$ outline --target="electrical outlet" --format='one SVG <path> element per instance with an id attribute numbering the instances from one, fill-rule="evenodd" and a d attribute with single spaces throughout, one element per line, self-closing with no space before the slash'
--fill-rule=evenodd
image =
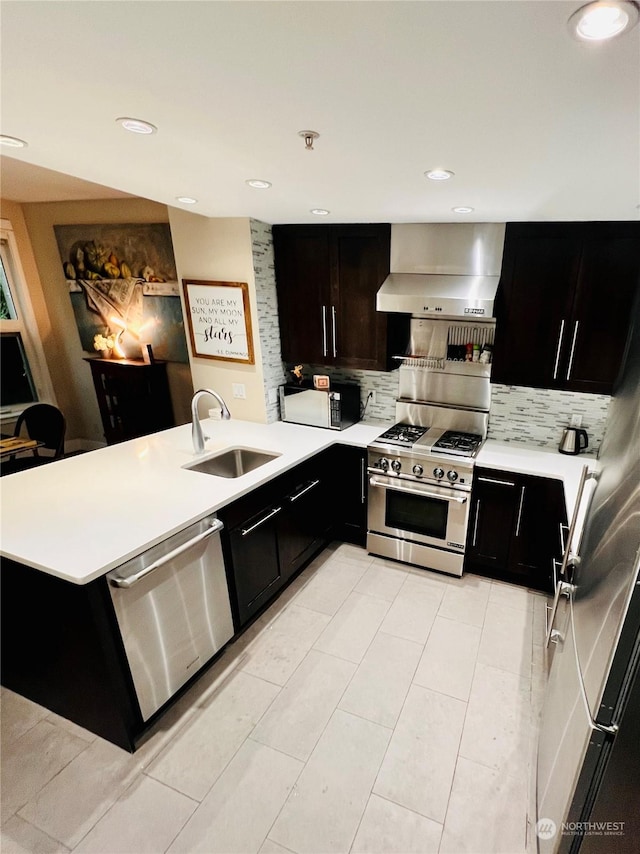
<path id="1" fill-rule="evenodd" d="M 369 392 L 369 401 L 370 403 L 375 405 L 377 402 L 377 393 L 374 389 Z"/>
<path id="2" fill-rule="evenodd" d="M 221 420 L 222 412 L 220 408 L 213 408 L 208 410 L 208 414 L 210 419 L 217 420 Z"/>
<path id="3" fill-rule="evenodd" d="M 246 389 L 245 384 L 241 383 L 232 383 L 232 394 L 235 399 L 246 399 Z"/>
<path id="4" fill-rule="evenodd" d="M 582 426 L 582 416 L 578 414 L 572 414 L 571 417 L 569 426 L 578 428 Z"/>

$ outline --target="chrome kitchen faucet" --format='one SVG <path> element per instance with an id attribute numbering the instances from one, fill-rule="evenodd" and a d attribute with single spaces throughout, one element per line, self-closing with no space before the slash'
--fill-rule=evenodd
<path id="1" fill-rule="evenodd" d="M 195 453 L 200 454 L 204 452 L 204 446 L 205 440 L 211 438 L 204 435 L 198 414 L 198 404 L 200 399 L 205 395 L 210 395 L 220 404 L 221 410 L 221 416 L 223 420 L 228 420 L 232 417 L 226 404 L 220 395 L 213 390 L 209 389 L 199 389 L 193 396 L 191 404 L 192 420 L 192 435 L 194 450 Z"/>

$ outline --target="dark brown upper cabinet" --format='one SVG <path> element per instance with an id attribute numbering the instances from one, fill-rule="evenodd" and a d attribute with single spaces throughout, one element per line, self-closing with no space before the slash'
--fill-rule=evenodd
<path id="1" fill-rule="evenodd" d="M 634 299 L 640 275 L 640 222 L 594 222 L 590 223 L 511 223 L 507 225 L 502 273 L 496 301 L 497 328 L 492 381 L 505 384 L 609 394 L 613 391 L 624 353 Z"/>
<path id="2" fill-rule="evenodd" d="M 289 363 L 311 363 L 370 370 L 387 370 L 394 366 L 389 357 L 402 351 L 406 343 L 407 318 L 376 312 L 376 293 L 389 272 L 390 250 L 390 225 L 386 224 L 321 226 L 305 225 L 282 225 L 273 227 L 276 278 L 283 360 Z"/>

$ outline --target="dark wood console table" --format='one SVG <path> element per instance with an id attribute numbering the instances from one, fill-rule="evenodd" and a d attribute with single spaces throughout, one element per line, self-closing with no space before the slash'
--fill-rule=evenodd
<path id="1" fill-rule="evenodd" d="M 113 444 L 175 426 L 167 375 L 167 362 L 157 361 L 150 364 L 138 360 L 120 359 L 105 359 L 93 357 L 84 359 L 89 363 L 96 392 L 107 444 Z"/>

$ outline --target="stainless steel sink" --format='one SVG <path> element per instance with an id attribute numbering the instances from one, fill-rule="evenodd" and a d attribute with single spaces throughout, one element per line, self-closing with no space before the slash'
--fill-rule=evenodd
<path id="1" fill-rule="evenodd" d="M 251 471 L 280 456 L 278 453 L 267 452 L 243 447 L 235 447 L 190 465 L 183 467 L 190 470 L 227 478 L 236 478 Z"/>

